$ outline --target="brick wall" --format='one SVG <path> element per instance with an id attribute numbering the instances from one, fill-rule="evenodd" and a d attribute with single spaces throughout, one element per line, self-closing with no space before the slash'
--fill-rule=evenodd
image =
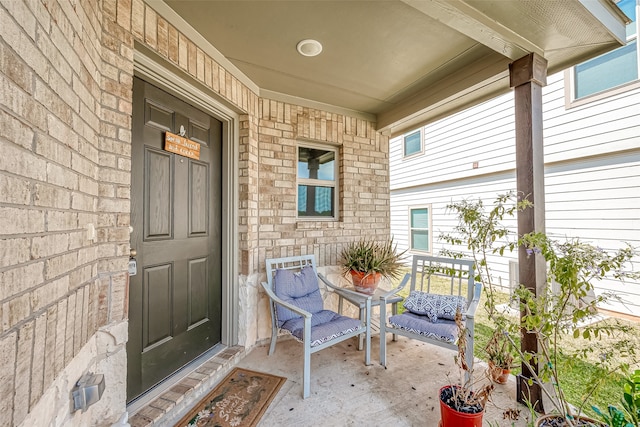
<path id="1" fill-rule="evenodd" d="M 261 99 L 259 111 L 258 142 L 258 178 L 260 185 L 258 196 L 258 228 L 256 246 L 248 271 L 263 271 L 266 258 L 314 253 L 320 265 L 336 265 L 343 245 L 363 235 L 374 238 L 387 238 L 389 234 L 388 143 L 388 138 L 375 132 L 373 123 L 354 118 L 265 99 Z M 297 139 L 324 142 L 339 146 L 339 212 L 337 221 L 301 221 L 297 219 Z"/>
<path id="2" fill-rule="evenodd" d="M 133 39 L 117 33 L 103 45 L 102 12 L 96 1 L 71 2 L 66 1 L 26 2 L 9 0 L 0 3 L 0 315 L 1 322 L 0 345 L 0 425 L 18 425 L 98 329 L 106 324 L 125 320 L 127 275 L 124 271 L 128 252 L 130 145 L 130 129 Z"/>
<path id="3" fill-rule="evenodd" d="M 213 96 L 242 112 L 239 119 L 238 173 L 239 201 L 238 211 L 239 271 L 245 277 L 264 270 L 265 257 L 314 252 L 322 265 L 335 265 L 342 245 L 364 233 L 386 238 L 389 232 L 388 139 L 375 131 L 373 122 L 260 98 L 142 0 L 52 0 L 32 1 L 0 0 L 0 414 L 0 426 L 20 424 L 39 403 L 39 414 L 51 413 L 51 423 L 82 423 L 68 415 L 68 389 L 58 392 L 55 381 L 82 373 L 125 345 L 121 342 L 88 360 L 77 360 L 98 330 L 126 329 L 128 299 L 126 264 L 129 252 L 132 90 L 134 42 L 142 44 L 209 89 Z M 340 214 L 339 221 L 296 221 L 296 147 L 298 137 L 339 145 L 341 159 L 339 172 Z M 106 417 L 118 417 L 126 408 L 122 398 L 111 400 Z M 108 391 L 126 381 L 124 370 L 115 364 Z M 261 310 L 256 323 L 267 324 L 268 312 Z"/>

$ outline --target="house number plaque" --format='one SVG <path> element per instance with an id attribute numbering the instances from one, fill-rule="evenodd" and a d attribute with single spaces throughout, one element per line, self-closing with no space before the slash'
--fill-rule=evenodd
<path id="1" fill-rule="evenodd" d="M 183 156 L 198 160 L 200 156 L 200 143 L 195 142 L 179 135 L 167 132 L 165 134 L 164 150 Z"/>

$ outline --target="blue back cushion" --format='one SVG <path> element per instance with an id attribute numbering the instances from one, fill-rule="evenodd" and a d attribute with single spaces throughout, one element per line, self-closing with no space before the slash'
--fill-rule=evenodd
<path id="1" fill-rule="evenodd" d="M 431 322 L 435 322 L 439 319 L 454 320 L 456 312 L 459 309 L 464 318 L 467 301 L 463 296 L 450 295 L 432 294 L 415 290 L 410 292 L 403 305 L 407 310 L 415 314 L 427 316 Z"/>
<path id="2" fill-rule="evenodd" d="M 319 288 L 317 276 L 312 266 L 305 266 L 299 272 L 283 269 L 277 269 L 274 278 L 274 291 L 277 296 L 283 300 L 312 313 L 317 313 L 323 309 L 323 300 Z M 292 319 L 302 317 L 297 314 L 279 305 L 276 305 L 276 315 L 279 328 L 285 322 Z"/>

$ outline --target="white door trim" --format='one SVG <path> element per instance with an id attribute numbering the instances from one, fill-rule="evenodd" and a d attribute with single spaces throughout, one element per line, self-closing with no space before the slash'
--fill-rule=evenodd
<path id="1" fill-rule="evenodd" d="M 239 298 L 236 283 L 238 276 L 238 176 L 239 117 L 237 113 L 224 104 L 223 100 L 214 98 L 215 95 L 207 93 L 147 56 L 138 50 L 134 50 L 134 71 L 136 75 L 178 96 L 184 100 L 210 114 L 222 122 L 222 137 L 223 141 L 222 162 L 222 320 L 221 341 L 223 345 L 232 346 L 238 344 L 238 310 Z"/>

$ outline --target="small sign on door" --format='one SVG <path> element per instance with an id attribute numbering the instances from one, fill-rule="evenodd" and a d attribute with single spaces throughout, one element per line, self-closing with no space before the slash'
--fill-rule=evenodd
<path id="1" fill-rule="evenodd" d="M 129 261 L 128 267 L 129 275 L 131 276 L 135 276 L 137 273 L 137 263 L 135 259 L 131 258 Z"/>
<path id="2" fill-rule="evenodd" d="M 200 143 L 188 139 L 179 135 L 167 132 L 165 134 L 165 139 L 164 150 L 197 160 L 199 160 L 200 154 Z"/>

